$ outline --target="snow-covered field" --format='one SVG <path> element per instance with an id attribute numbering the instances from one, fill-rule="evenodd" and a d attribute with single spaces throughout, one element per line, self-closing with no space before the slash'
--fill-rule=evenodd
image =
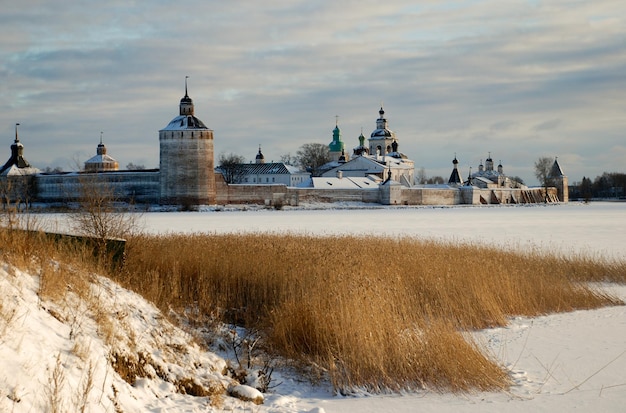
<path id="1" fill-rule="evenodd" d="M 222 408 L 236 411 L 269 412 L 445 412 L 597 411 L 625 412 L 626 397 L 626 306 L 603 309 L 512 320 L 507 327 L 476 332 L 475 336 L 494 357 L 510 369 L 515 384 L 508 393 L 482 393 L 467 395 L 455 395 L 426 392 L 412 394 L 341 397 L 332 395 L 327 385 L 313 386 L 299 381 L 285 372 L 274 373 L 275 380 L 283 383 L 266 396 L 265 404 L 258 406 L 245 402 L 228 400 Z M 342 234 L 413 236 L 474 243 L 487 243 L 505 248 L 539 248 L 573 253 L 600 254 L 626 261 L 626 203 L 601 203 L 586 205 L 573 203 L 568 205 L 500 207 L 335 209 L 297 210 L 212 211 L 181 213 L 146 213 L 142 218 L 144 229 L 150 232 L 294 232 L 325 235 Z M 18 282 L 8 267 L 0 271 L 2 303 L 14 303 L 19 309 L 13 322 L 15 328 L 3 330 L 0 342 L 0 411 L 38 411 L 45 394 L 46 381 L 57 354 L 63 354 L 65 363 L 71 364 L 69 332 L 37 302 L 35 276 Z M 164 382 L 144 380 L 133 388 L 111 377 L 111 373 L 96 364 L 97 376 L 91 407 L 94 411 L 112 411 L 113 406 L 99 389 L 116 383 L 123 411 L 211 411 L 205 399 L 173 394 Z M 132 294 L 108 285 L 115 290 L 115 302 L 136 305 L 140 310 L 128 310 L 134 321 L 140 323 L 153 309 Z M 104 352 L 93 328 L 85 321 L 84 328 L 93 353 Z M 48 215 L 41 218 L 50 229 L 64 230 L 66 224 L 62 215 Z M 218 357 L 195 350 L 188 356 L 197 362 L 220 365 Z M 598 286 L 626 301 L 626 286 Z M 75 367 L 68 370 L 75 389 L 85 371 Z M 65 397 L 69 400 L 77 393 L 69 388 Z M 185 337 L 183 333 L 172 333 L 175 341 Z M 14 403 L 14 397 L 22 398 L 24 402 Z M 155 327 L 145 325 L 146 332 Z"/>
<path id="2" fill-rule="evenodd" d="M 274 210 L 270 209 L 253 209 L 242 211 L 237 208 L 208 209 L 202 212 L 152 212 L 143 214 L 140 221 L 144 231 L 156 233 L 177 232 L 212 232 L 219 233 L 242 232 L 287 232 L 326 235 L 342 234 L 422 237 L 463 242 L 485 243 L 512 248 L 541 248 L 561 252 L 602 254 L 626 260 L 626 202 L 585 203 L 506 206 L 408 207 L 375 207 L 370 204 L 321 204 L 295 209 Z M 67 231 L 66 215 L 61 214 L 42 214 L 39 222 L 54 231 Z"/>

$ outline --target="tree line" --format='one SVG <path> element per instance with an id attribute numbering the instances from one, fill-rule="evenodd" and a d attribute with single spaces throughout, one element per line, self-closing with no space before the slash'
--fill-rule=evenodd
<path id="1" fill-rule="evenodd" d="M 588 200 L 595 198 L 626 198 L 626 173 L 612 172 L 604 172 L 602 175 L 598 176 L 592 181 L 590 177 L 583 177 L 580 182 L 575 182 L 569 186 L 569 192 L 570 198 Z"/>

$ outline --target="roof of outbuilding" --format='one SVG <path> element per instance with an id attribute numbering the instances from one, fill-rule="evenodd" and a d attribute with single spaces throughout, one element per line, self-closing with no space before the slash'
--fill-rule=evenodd
<path id="1" fill-rule="evenodd" d="M 269 163 L 252 163 L 240 164 L 243 173 L 247 175 L 268 174 L 273 174 L 277 175 L 286 174 L 303 174 L 307 173 L 302 171 L 297 168 L 297 167 L 280 162 L 276 163 L 271 162 Z"/>

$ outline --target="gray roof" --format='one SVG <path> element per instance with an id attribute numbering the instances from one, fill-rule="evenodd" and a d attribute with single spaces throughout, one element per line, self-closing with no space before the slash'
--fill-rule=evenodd
<path id="1" fill-rule="evenodd" d="M 180 115 L 176 117 L 164 128 L 162 130 L 174 131 L 183 130 L 187 130 L 208 129 L 202 121 L 196 117 L 192 115 Z"/>
<path id="2" fill-rule="evenodd" d="M 271 163 L 253 163 L 241 164 L 242 169 L 246 175 L 269 174 L 274 174 L 278 175 L 285 174 L 302 174 L 307 173 L 298 169 L 297 167 L 280 162 L 276 163 L 269 162 Z"/>
<path id="3" fill-rule="evenodd" d="M 565 176 L 556 158 L 555 159 L 555 160 L 550 173 L 550 176 L 555 178 Z"/>

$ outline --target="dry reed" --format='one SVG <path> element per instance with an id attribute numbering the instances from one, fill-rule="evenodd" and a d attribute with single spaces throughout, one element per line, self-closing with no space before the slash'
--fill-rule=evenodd
<path id="1" fill-rule="evenodd" d="M 522 254 L 485 247 L 456 246 L 444 243 L 406 239 L 343 237 L 326 238 L 290 235 L 194 235 L 135 236 L 130 242 L 126 270 L 119 279 L 163 308 L 183 309 L 195 306 L 201 313 L 214 314 L 218 308 L 225 321 L 262 330 L 267 350 L 298 361 L 305 366 L 314 366 L 327 375 L 340 392 L 359 387 L 374 391 L 410 389 L 423 387 L 459 391 L 497 389 L 509 385 L 505 372 L 464 337 L 463 331 L 504 325 L 508 317 L 521 314 L 528 316 L 617 304 L 616 300 L 588 288 L 585 281 L 609 280 L 623 282 L 626 278 L 626 264 L 585 258 L 567 258 L 530 252 Z"/>
<path id="2" fill-rule="evenodd" d="M 339 392 L 358 388 L 377 391 L 423 388 L 457 391 L 501 389 L 510 384 L 505 370 L 483 354 L 464 332 L 487 327 L 504 325 L 509 317 L 519 315 L 532 316 L 622 303 L 589 287 L 588 282 L 626 282 L 626 263 L 589 257 L 566 257 L 530 251 L 521 253 L 493 248 L 408 239 L 341 237 L 326 238 L 290 235 L 217 235 L 194 234 L 186 235 L 135 236 L 129 240 L 124 271 L 108 274 L 164 309 L 193 309 L 197 314 L 220 315 L 224 321 L 253 328 L 263 335 L 266 351 L 292 359 L 312 373 L 327 375 Z M 112 267 L 95 259 L 90 251 L 65 243 L 57 244 L 37 234 L 0 230 L 0 253 L 4 261 L 24 269 L 36 268 L 41 271 L 41 293 L 52 298 L 86 288 L 85 274 L 97 272 L 104 274 Z"/>

